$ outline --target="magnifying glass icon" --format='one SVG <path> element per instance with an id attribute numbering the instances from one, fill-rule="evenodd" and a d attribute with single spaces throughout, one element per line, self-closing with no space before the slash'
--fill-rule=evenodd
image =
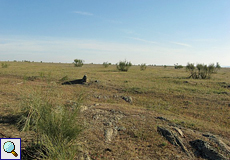
<path id="1" fill-rule="evenodd" d="M 14 150 L 15 150 L 15 146 L 13 142 L 9 141 L 8 141 L 4 143 L 3 147 L 4 151 L 8 153 L 12 153 L 16 158 L 18 155 Z"/>

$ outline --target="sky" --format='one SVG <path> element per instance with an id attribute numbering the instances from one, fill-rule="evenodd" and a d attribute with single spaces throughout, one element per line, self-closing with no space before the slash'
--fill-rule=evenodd
<path id="1" fill-rule="evenodd" d="M 230 0 L 124 0 L 32 0 L 0 0 L 0 61 L 26 60 L 33 61 L 72 63 L 74 59 L 81 59 L 88 63 L 102 64 L 104 62 L 109 62 L 114 64 L 120 61 L 126 60 L 136 64 L 140 64 L 173 65 L 177 63 L 183 65 L 190 63 L 202 63 L 207 64 L 219 62 L 221 66 L 230 66 Z"/>

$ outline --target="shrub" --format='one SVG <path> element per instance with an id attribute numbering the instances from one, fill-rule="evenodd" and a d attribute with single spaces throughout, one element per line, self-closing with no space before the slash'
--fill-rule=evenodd
<path id="1" fill-rule="evenodd" d="M 178 63 L 176 64 L 174 64 L 174 68 L 176 69 L 180 69 L 184 67 L 182 65 L 178 65 Z"/>
<path id="2" fill-rule="evenodd" d="M 111 63 L 105 62 L 104 61 L 102 65 L 106 68 L 110 65 L 111 65 Z"/>
<path id="3" fill-rule="evenodd" d="M 147 67 L 145 63 L 140 65 L 140 70 L 142 71 L 146 70 Z"/>
<path id="4" fill-rule="evenodd" d="M 83 60 L 77 59 L 75 59 L 74 62 L 74 66 L 77 67 L 82 67 L 83 65 Z"/>
<path id="5" fill-rule="evenodd" d="M 219 63 L 217 61 L 215 68 L 215 72 L 216 72 L 221 69 L 221 67 Z"/>
<path id="6" fill-rule="evenodd" d="M 8 68 L 9 65 L 6 63 L 2 63 L 2 68 Z"/>
<path id="7" fill-rule="evenodd" d="M 121 71 L 126 71 L 126 73 L 131 66 L 132 66 L 131 62 L 127 62 L 126 60 L 124 61 L 120 61 L 120 62 L 116 64 L 118 70 Z"/>
<path id="8" fill-rule="evenodd" d="M 186 67 L 186 71 L 189 71 L 190 73 L 190 74 L 189 78 L 198 79 L 202 79 L 211 78 L 211 74 L 212 74 L 218 70 L 216 69 L 221 67 L 219 65 L 218 62 L 216 66 L 213 64 L 207 65 L 209 66 L 202 64 L 198 64 L 195 66 L 194 64 L 190 63 L 188 63 Z"/>

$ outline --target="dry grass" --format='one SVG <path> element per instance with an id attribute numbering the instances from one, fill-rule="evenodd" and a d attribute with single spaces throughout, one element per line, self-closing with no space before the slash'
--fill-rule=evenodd
<path id="1" fill-rule="evenodd" d="M 125 113 L 131 115 L 124 118 L 120 125 L 125 126 L 129 132 L 120 133 L 120 139 L 107 146 L 103 143 L 103 136 L 100 131 L 88 132 L 80 136 L 79 141 L 83 142 L 86 138 L 92 142 L 86 142 L 89 147 L 96 147 L 91 149 L 91 156 L 97 157 L 96 153 L 101 154 L 104 159 L 110 158 L 123 159 L 140 156 L 144 159 L 144 155 L 151 157 L 161 156 L 162 159 L 175 157 L 174 153 L 180 154 L 162 138 L 155 131 L 158 123 L 153 117 L 160 115 L 166 117 L 172 122 L 189 128 L 220 135 L 226 138 L 230 139 L 230 88 L 224 87 L 230 84 L 230 69 L 223 68 L 217 74 L 213 74 L 212 79 L 200 80 L 186 79 L 190 75 L 183 69 L 177 70 L 172 67 L 158 67 L 148 66 L 145 71 L 140 71 L 140 66 L 132 66 L 128 72 L 119 72 L 114 65 L 105 68 L 101 65 L 89 64 L 80 68 L 76 67 L 71 64 L 12 62 L 8 62 L 9 68 L 0 68 L 0 104 L 2 117 L 9 115 L 15 115 L 20 111 L 19 107 L 22 101 L 31 95 L 39 91 L 45 97 L 49 97 L 50 102 L 57 105 L 64 105 L 69 101 L 78 101 L 79 95 L 83 94 L 85 105 L 91 105 L 99 103 L 110 108 L 121 108 Z M 98 80 L 98 83 L 89 83 L 89 85 L 84 85 L 62 86 L 59 80 L 66 76 L 71 80 L 82 78 L 86 74 L 91 82 Z M 118 96 L 131 96 L 134 104 L 130 105 Z M 143 112 L 144 118 L 132 116 L 136 111 L 141 111 L 136 114 Z M 112 148 L 113 153 L 109 152 L 101 152 L 106 148 Z M 86 115 L 86 123 L 90 126 L 90 117 Z M 135 125 L 137 129 L 130 128 Z"/>

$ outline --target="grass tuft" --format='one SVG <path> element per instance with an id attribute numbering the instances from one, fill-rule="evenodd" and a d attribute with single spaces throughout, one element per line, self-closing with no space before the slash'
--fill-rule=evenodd
<path id="1" fill-rule="evenodd" d="M 35 131 L 38 134 L 37 139 L 41 139 L 37 143 L 44 146 L 40 152 L 42 155 L 42 157 L 53 159 L 65 159 L 68 157 L 74 157 L 76 153 L 73 150 L 74 144 L 73 146 L 74 141 L 80 132 L 81 128 L 77 123 L 77 119 L 79 111 L 77 107 L 72 109 L 64 106 L 56 106 L 52 104 L 45 98 L 40 95 L 32 95 L 26 99 L 21 110 L 21 117 L 18 123 L 22 131 L 31 130 Z M 45 150 L 45 154 L 43 154 Z"/>

